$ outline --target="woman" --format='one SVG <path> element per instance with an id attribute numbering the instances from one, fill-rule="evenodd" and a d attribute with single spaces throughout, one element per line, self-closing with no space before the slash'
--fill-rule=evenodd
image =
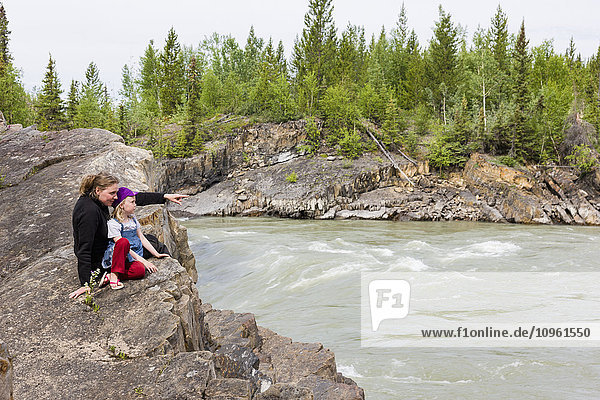
<path id="1" fill-rule="evenodd" d="M 89 284 L 93 271 L 101 271 L 101 264 L 104 253 L 108 245 L 108 233 L 107 222 L 109 218 L 109 208 L 117 198 L 118 179 L 113 176 L 103 173 L 89 175 L 83 178 L 80 187 L 80 196 L 74 208 L 72 217 L 74 241 L 74 251 L 78 261 L 78 275 L 82 287 L 69 294 L 69 298 L 76 298 L 84 293 L 89 292 L 90 288 L 84 285 Z M 181 200 L 187 195 L 153 193 L 137 193 L 137 205 L 158 204 L 164 204 L 167 199 L 181 205 Z"/>

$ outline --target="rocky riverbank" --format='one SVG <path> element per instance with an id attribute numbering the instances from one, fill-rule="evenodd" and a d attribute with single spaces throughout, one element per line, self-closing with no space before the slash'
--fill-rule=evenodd
<path id="1" fill-rule="evenodd" d="M 474 154 L 463 169 L 443 178 L 430 169 L 426 161 L 413 163 L 398 154 L 392 154 L 398 165 L 398 170 L 382 154 L 370 153 L 356 160 L 347 160 L 326 149 L 311 157 L 304 154 L 302 144 L 306 137 L 303 121 L 281 124 L 265 124 L 245 128 L 223 140 L 210 143 L 206 152 L 191 158 L 162 161 L 167 173 L 159 183 L 164 189 L 184 191 L 194 195 L 184 206 L 173 210 L 178 216 L 273 216 L 295 218 L 342 219 L 435 220 L 460 220 L 494 222 L 600 225 L 600 174 L 597 169 L 581 179 L 575 168 L 533 166 L 514 168 L 503 165 L 488 155 Z"/>
<path id="2" fill-rule="evenodd" d="M 156 261 L 159 271 L 140 281 L 127 281 L 125 289 L 118 291 L 103 288 L 94 292 L 93 301 L 98 311 L 80 301 L 69 300 L 68 293 L 78 286 L 76 263 L 72 248 L 71 211 L 77 197 L 78 183 L 83 175 L 103 170 L 118 176 L 123 184 L 138 190 L 153 190 L 166 181 L 168 176 L 147 151 L 125 146 L 120 137 L 107 131 L 82 129 L 58 132 L 39 132 L 34 129 L 14 126 L 0 132 L 0 172 L 2 176 L 0 199 L 0 340 L 6 343 L 0 347 L 0 398 L 37 399 L 75 398 L 118 399 L 138 398 L 173 399 L 363 399 L 365 394 L 354 382 L 337 373 L 334 354 L 320 344 L 298 343 L 258 326 L 253 315 L 213 309 L 202 301 L 194 283 L 197 278 L 193 257 L 187 245 L 187 235 L 163 206 L 144 207 L 137 212 L 145 230 L 153 232 L 171 248 L 174 258 Z"/>

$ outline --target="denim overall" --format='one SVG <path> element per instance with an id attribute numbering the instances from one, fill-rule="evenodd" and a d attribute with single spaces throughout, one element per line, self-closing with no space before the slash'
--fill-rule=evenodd
<path id="1" fill-rule="evenodd" d="M 125 230 L 123 224 L 119 222 L 121 226 L 121 236 L 129 241 L 130 245 L 130 250 L 132 250 L 137 254 L 143 257 L 143 247 L 142 243 L 140 239 L 137 235 L 137 229 Z M 107 249 L 105 251 L 102 262 L 102 267 L 106 270 L 110 270 L 112 265 L 112 257 L 115 244 L 115 240 L 109 240 L 109 244 Z M 129 253 L 127 256 L 127 260 L 130 262 L 136 261 Z M 134 216 L 132 218 L 137 228 L 137 221 Z"/>

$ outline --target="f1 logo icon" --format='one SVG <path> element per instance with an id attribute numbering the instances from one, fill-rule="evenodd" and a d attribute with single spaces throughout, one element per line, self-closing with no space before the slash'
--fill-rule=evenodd
<path id="1" fill-rule="evenodd" d="M 377 331 L 382 321 L 386 319 L 401 319 L 406 317 L 409 311 L 410 289 L 410 283 L 404 280 L 374 280 L 369 283 L 369 295 L 372 330 Z"/>

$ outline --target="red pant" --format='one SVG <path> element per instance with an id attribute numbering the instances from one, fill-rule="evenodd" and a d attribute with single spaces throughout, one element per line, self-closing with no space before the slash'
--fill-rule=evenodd
<path id="1" fill-rule="evenodd" d="M 142 279 L 145 275 L 145 267 L 141 262 L 137 261 L 129 262 L 127 256 L 130 250 L 130 242 L 125 238 L 121 238 L 115 243 L 112 260 L 111 272 L 118 273 L 121 280 Z"/>

